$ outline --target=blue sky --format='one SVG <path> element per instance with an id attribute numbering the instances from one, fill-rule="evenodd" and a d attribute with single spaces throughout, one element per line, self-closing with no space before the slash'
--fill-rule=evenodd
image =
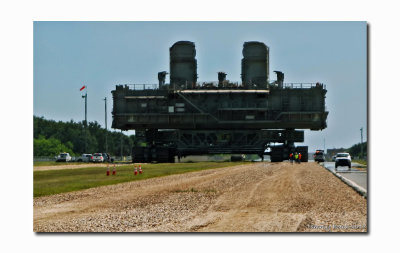
<path id="1" fill-rule="evenodd" d="M 169 69 L 169 48 L 174 42 L 187 39 L 196 43 L 199 81 L 217 81 L 217 71 L 224 71 L 228 74 L 227 79 L 231 81 L 240 81 L 242 46 L 245 41 L 262 41 L 270 47 L 270 71 L 279 70 L 285 72 L 285 82 L 321 82 L 327 85 L 328 128 L 322 131 L 306 131 L 305 143 L 311 150 L 323 148 L 323 140 L 326 139 L 326 148 L 348 147 L 360 141 L 360 127 L 364 127 L 364 140 L 366 139 L 367 115 L 367 22 L 34 22 L 34 115 L 56 120 L 69 121 L 80 121 L 84 119 L 84 102 L 78 89 L 84 85 L 88 85 L 88 121 L 98 121 L 104 127 L 104 97 L 108 98 L 108 125 L 110 129 L 112 104 L 111 90 L 115 89 L 115 85 L 126 83 L 157 83 L 157 72 Z M 271 75 L 269 80 L 275 80 L 275 76 Z"/>

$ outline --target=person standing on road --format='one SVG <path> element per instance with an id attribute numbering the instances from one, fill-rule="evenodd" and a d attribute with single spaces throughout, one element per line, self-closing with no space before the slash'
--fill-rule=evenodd
<path id="1" fill-rule="evenodd" d="M 298 154 L 299 153 L 295 152 L 295 161 L 298 162 Z"/>
<path id="2" fill-rule="evenodd" d="M 299 163 L 301 163 L 301 157 L 302 157 L 301 153 L 299 153 L 298 162 Z"/>
<path id="3" fill-rule="evenodd" d="M 290 163 L 294 164 L 293 163 L 293 152 L 291 152 L 289 156 Z"/>

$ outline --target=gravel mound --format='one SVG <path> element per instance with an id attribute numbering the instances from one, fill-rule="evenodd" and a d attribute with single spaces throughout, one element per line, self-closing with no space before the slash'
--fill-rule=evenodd
<path id="1" fill-rule="evenodd" d="M 182 174 L 93 188 L 81 191 L 34 198 L 34 232 L 41 232 L 201 232 L 367 232 L 367 201 L 353 190 L 316 163 L 291 164 L 287 163 L 252 163 L 243 165 Z"/>

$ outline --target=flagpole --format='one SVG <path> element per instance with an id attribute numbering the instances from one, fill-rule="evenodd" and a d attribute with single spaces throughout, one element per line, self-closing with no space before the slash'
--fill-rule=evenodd
<path id="1" fill-rule="evenodd" d="M 106 137 L 105 140 L 105 148 L 107 154 L 108 152 L 108 146 L 107 137 L 108 133 L 107 126 L 107 97 L 104 98 L 105 104 L 105 127 L 106 131 L 105 136 Z"/>
<path id="2" fill-rule="evenodd" d="M 87 126 L 87 87 L 86 85 L 85 94 L 85 122 Z"/>
<path id="3" fill-rule="evenodd" d="M 84 133 L 85 137 L 84 136 L 85 140 L 85 148 L 84 153 L 87 153 L 87 87 L 85 84 L 80 90 L 86 89 L 85 90 L 85 95 L 81 97 L 85 99 L 85 120 L 83 126 L 84 124 L 84 129 L 85 135 Z"/>
<path id="4" fill-rule="evenodd" d="M 87 92 L 88 88 L 86 85 L 85 89 L 86 87 L 85 92 L 85 153 L 87 153 Z"/>

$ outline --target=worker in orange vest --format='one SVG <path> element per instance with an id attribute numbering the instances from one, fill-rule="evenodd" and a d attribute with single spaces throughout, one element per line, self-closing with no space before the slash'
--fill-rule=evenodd
<path id="1" fill-rule="evenodd" d="M 301 157 L 302 157 L 301 153 L 299 153 L 298 158 L 298 163 L 302 162 L 301 161 Z"/>
<path id="2" fill-rule="evenodd" d="M 293 163 L 293 153 L 290 153 L 289 157 L 290 163 Z"/>

